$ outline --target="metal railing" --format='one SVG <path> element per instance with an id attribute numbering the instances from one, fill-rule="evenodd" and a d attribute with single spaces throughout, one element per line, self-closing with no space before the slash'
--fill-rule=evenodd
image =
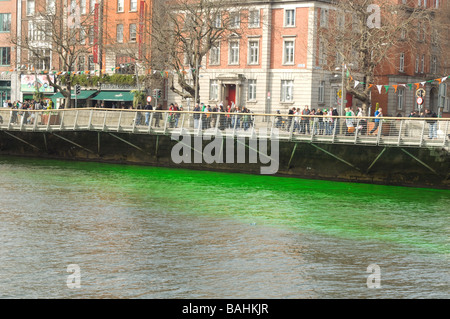
<path id="1" fill-rule="evenodd" d="M 224 136 L 247 137 L 257 136 L 282 140 L 322 143 L 337 143 L 367 145 L 377 145 L 409 147 L 449 147 L 450 118 L 419 118 L 385 117 L 380 119 L 372 117 L 363 117 L 296 115 L 242 113 L 171 111 L 158 111 L 115 109 L 97 109 L 91 108 L 48 110 L 29 110 L 0 108 L 0 130 L 9 131 L 44 132 L 71 131 L 87 131 L 120 132 L 139 134 L 207 134 Z"/>

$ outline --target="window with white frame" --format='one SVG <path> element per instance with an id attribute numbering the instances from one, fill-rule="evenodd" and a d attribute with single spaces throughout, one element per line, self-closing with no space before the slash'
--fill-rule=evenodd
<path id="1" fill-rule="evenodd" d="M 54 15 L 56 12 L 56 0 L 47 0 L 46 6 L 46 10 L 48 14 Z"/>
<path id="2" fill-rule="evenodd" d="M 229 64 L 231 65 L 235 65 L 239 64 L 239 42 L 238 40 L 234 40 L 229 42 Z"/>
<path id="3" fill-rule="evenodd" d="M 11 30 L 11 13 L 0 13 L 0 32 L 10 32 Z"/>
<path id="4" fill-rule="evenodd" d="M 293 100 L 293 95 L 294 81 L 292 80 L 282 80 L 281 83 L 281 102 L 292 102 Z"/>
<path id="5" fill-rule="evenodd" d="M 398 88 L 397 93 L 397 109 L 399 110 L 403 110 L 404 102 L 404 88 Z"/>
<path id="6" fill-rule="evenodd" d="M 123 35 L 124 35 L 123 33 L 124 29 L 123 24 L 118 24 L 116 27 L 116 41 L 119 43 L 123 43 Z"/>
<path id="7" fill-rule="evenodd" d="M 137 0 L 130 0 L 130 11 L 137 11 Z"/>
<path id="8" fill-rule="evenodd" d="M 211 48 L 209 54 L 209 61 L 210 65 L 219 65 L 220 63 L 220 43 L 218 42 L 216 43 L 214 43 Z"/>
<path id="9" fill-rule="evenodd" d="M 230 12 L 230 28 L 239 28 L 240 26 L 240 12 L 236 11 L 237 12 Z"/>
<path id="10" fill-rule="evenodd" d="M 215 80 L 210 80 L 210 91 L 209 100 L 217 101 L 219 97 L 218 92 L 219 94 L 219 89 L 218 80 L 214 79 Z"/>
<path id="11" fill-rule="evenodd" d="M 248 82 L 248 101 L 256 101 L 256 79 L 249 79 Z"/>
<path id="12" fill-rule="evenodd" d="M 86 31 L 84 27 L 81 27 L 80 30 L 80 44 L 85 45 L 86 43 Z"/>
<path id="13" fill-rule="evenodd" d="M 124 12 L 124 0 L 117 0 L 117 12 Z"/>
<path id="14" fill-rule="evenodd" d="M 257 28 L 260 27 L 260 10 L 250 10 L 249 13 L 249 27 L 253 28 Z"/>
<path id="15" fill-rule="evenodd" d="M 288 65 L 293 65 L 294 63 L 294 52 L 295 44 L 294 40 L 284 40 L 283 43 L 283 64 Z"/>
<path id="16" fill-rule="evenodd" d="M 91 26 L 89 26 L 89 44 L 93 44 L 94 42 L 94 28 L 91 24 Z"/>
<path id="17" fill-rule="evenodd" d="M 79 56 L 78 59 L 78 71 L 84 71 L 85 69 L 85 56 Z"/>
<path id="18" fill-rule="evenodd" d="M 137 36 L 137 29 L 136 24 L 130 24 L 129 27 L 129 41 L 132 42 L 136 42 Z"/>
<path id="19" fill-rule="evenodd" d="M 87 6 L 86 0 L 80 0 L 80 13 L 82 14 L 86 14 Z"/>
<path id="20" fill-rule="evenodd" d="M 404 53 L 400 53 L 399 67 L 399 71 L 402 72 L 404 72 L 405 68 L 404 70 L 405 62 L 405 55 Z"/>
<path id="21" fill-rule="evenodd" d="M 250 40 L 249 43 L 248 62 L 248 64 L 255 65 L 259 63 L 259 41 L 257 40 Z"/>
<path id="22" fill-rule="evenodd" d="M 295 25 L 295 9 L 286 9 L 284 12 L 284 26 L 287 27 L 294 27 Z"/>
<path id="23" fill-rule="evenodd" d="M 91 13 L 93 13 L 95 9 L 96 0 L 90 0 L 90 4 L 89 7 L 90 5 L 89 9 Z"/>
<path id="24" fill-rule="evenodd" d="M 88 70 L 91 71 L 95 70 L 94 58 L 93 55 L 89 55 L 88 58 Z"/>
<path id="25" fill-rule="evenodd" d="M 318 101 L 319 103 L 323 103 L 325 100 L 325 81 L 321 81 L 319 82 L 318 95 Z"/>
<path id="26" fill-rule="evenodd" d="M 339 30 L 343 30 L 345 26 L 345 15 L 340 13 L 336 13 L 338 14 L 337 19 L 337 27 Z"/>
<path id="27" fill-rule="evenodd" d="M 221 15 L 220 13 L 216 13 L 212 18 L 212 24 L 214 28 L 221 28 L 222 26 L 222 20 Z"/>
<path id="28" fill-rule="evenodd" d="M 35 0 L 27 0 L 26 5 L 26 14 L 27 16 L 34 15 L 35 11 Z"/>

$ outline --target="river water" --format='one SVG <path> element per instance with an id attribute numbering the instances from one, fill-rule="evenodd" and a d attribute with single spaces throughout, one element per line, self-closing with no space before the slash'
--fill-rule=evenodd
<path id="1" fill-rule="evenodd" d="M 0 157 L 0 298 L 318 298 L 449 298 L 448 238 L 449 232 L 450 191 L 334 182 L 161 168 L 4 157 Z M 372 265 L 378 265 L 379 271 L 374 273 Z M 76 265 L 77 272 L 73 272 L 69 265 Z"/>

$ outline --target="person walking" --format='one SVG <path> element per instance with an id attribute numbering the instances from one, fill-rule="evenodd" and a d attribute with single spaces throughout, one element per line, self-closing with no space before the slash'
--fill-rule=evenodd
<path id="1" fill-rule="evenodd" d="M 375 118 L 374 123 L 375 123 L 374 127 L 369 133 L 369 135 L 373 135 L 373 133 L 378 129 L 380 122 L 380 118 L 383 116 L 382 109 L 381 107 L 376 110 L 374 114 Z"/>
<path id="2" fill-rule="evenodd" d="M 432 139 L 437 138 L 437 120 L 434 119 L 438 117 L 437 116 L 436 113 L 431 111 L 430 109 L 427 109 L 425 113 L 425 118 L 429 118 L 429 119 L 425 121 L 429 124 L 429 139 Z"/>

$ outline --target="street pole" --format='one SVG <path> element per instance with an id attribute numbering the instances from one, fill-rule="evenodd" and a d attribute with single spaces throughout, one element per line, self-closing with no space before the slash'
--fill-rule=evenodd
<path id="1" fill-rule="evenodd" d="M 341 95 L 341 102 L 339 115 L 342 116 L 344 111 L 344 105 L 346 98 L 345 80 L 345 68 L 346 68 L 345 64 L 342 64 L 341 68 L 342 70 Z"/>

